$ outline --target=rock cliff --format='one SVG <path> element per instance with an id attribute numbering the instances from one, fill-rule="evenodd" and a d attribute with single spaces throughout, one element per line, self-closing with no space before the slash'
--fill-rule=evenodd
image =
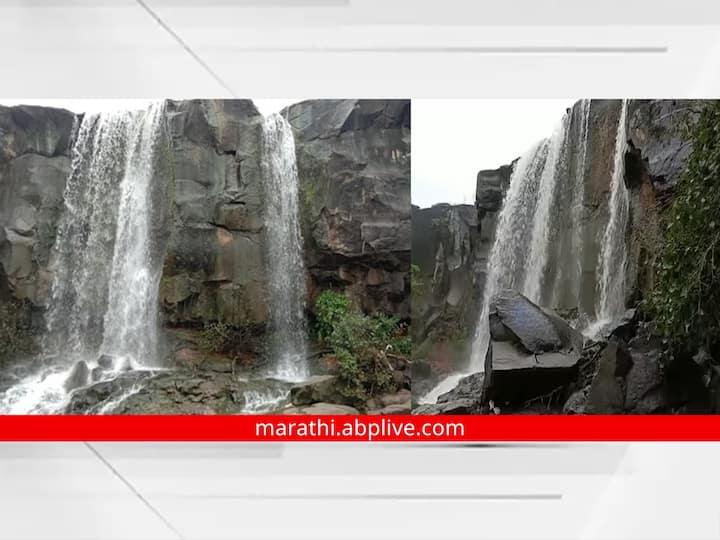
<path id="1" fill-rule="evenodd" d="M 47 270 L 51 248 L 55 237 L 55 227 L 63 202 L 63 193 L 71 165 L 71 145 L 77 117 L 67 110 L 21 106 L 8 108 L 0 106 L 0 295 L 26 300 L 37 306 L 43 306 L 47 300 L 49 277 Z"/>
<path id="2" fill-rule="evenodd" d="M 218 320 L 237 326 L 265 322 L 267 315 L 265 296 L 265 273 L 262 247 L 263 217 L 262 178 L 260 172 L 260 148 L 262 117 L 250 100 L 198 100 L 167 103 L 167 115 L 171 141 L 170 156 L 174 173 L 173 226 L 169 232 L 170 240 L 166 256 L 161 291 L 161 301 L 168 321 L 174 324 L 190 324 Z"/>
<path id="3" fill-rule="evenodd" d="M 161 313 L 167 325 L 185 327 L 220 321 L 239 327 L 262 328 L 267 319 L 267 274 L 263 248 L 264 206 L 260 157 L 263 118 L 251 100 L 167 101 L 165 111 L 169 145 L 163 152 L 163 174 L 169 175 L 168 221 L 156 220 L 167 240 L 160 294 Z M 294 128 L 302 199 L 302 215 L 311 301 L 322 288 L 332 287 L 347 291 L 366 312 L 383 312 L 409 318 L 410 198 L 410 101 L 321 100 L 298 103 L 283 112 Z M 71 169 L 73 136 L 82 117 L 65 110 L 24 106 L 0 108 L 0 302 L 24 301 L 32 307 L 22 327 L 43 330 L 42 318 L 52 280 L 50 260 L 67 177 Z"/>
<path id="4" fill-rule="evenodd" d="M 652 334 L 652 321 L 642 321 L 638 311 L 629 309 L 625 316 L 574 353 L 571 379 L 559 384 L 556 379 L 532 389 L 532 381 L 539 381 L 536 369 L 522 384 L 524 394 L 518 399 L 501 396 L 503 387 L 486 372 L 482 384 L 468 378 L 435 404 L 418 410 L 443 414 L 460 409 L 467 412 L 519 412 L 539 405 L 540 411 L 638 413 L 703 411 L 706 390 L 701 387 L 699 371 L 674 365 L 670 374 L 661 343 Z M 597 309 L 599 290 L 598 260 L 602 249 L 603 233 L 610 217 L 611 178 L 622 102 L 618 100 L 593 100 L 587 110 L 586 140 L 577 132 L 582 103 L 578 102 L 568 113 L 571 120 L 560 167 L 568 171 L 552 201 L 556 205 L 569 204 L 569 192 L 580 174 L 582 199 L 578 222 L 555 221 L 550 224 L 555 240 L 551 244 L 539 303 L 545 308 L 555 308 L 573 324 L 582 327 Z M 634 308 L 653 285 L 655 262 L 662 246 L 661 211 L 672 199 L 674 188 L 692 148 L 686 128 L 696 119 L 693 101 L 669 100 L 631 100 L 627 102 L 626 133 L 627 148 L 623 156 L 624 181 L 629 197 L 627 229 L 623 231 L 627 248 L 625 306 Z M 495 171 L 478 174 L 475 224 L 480 223 L 480 235 L 493 229 L 493 219 L 501 206 L 516 161 Z M 430 328 L 441 312 L 449 317 L 445 324 L 467 327 L 473 307 L 460 312 L 428 307 L 433 296 L 424 292 L 416 342 L 424 344 L 414 350 L 415 364 L 432 360 L 433 349 L 425 343 L 439 341 Z M 412 256 L 424 278 L 432 277 L 438 265 L 430 250 L 446 267 L 453 258 L 437 247 L 434 238 L 453 237 L 456 229 L 451 220 L 433 219 L 432 224 L 439 231 L 417 235 L 419 243 L 424 238 L 434 239 Z M 465 257 L 474 262 L 462 271 L 471 274 L 454 278 L 468 284 L 461 291 L 466 298 L 481 298 L 488 251 L 493 241 L 491 232 L 487 243 L 476 243 Z M 428 209 L 413 209 L 419 229 L 428 229 L 426 214 L 440 213 L 441 205 Z M 489 323 L 495 356 L 491 371 L 497 371 L 499 345 L 504 341 L 493 334 L 492 311 Z M 561 269 L 579 265 L 577 286 L 564 278 Z M 435 284 L 441 300 L 434 305 L 446 305 L 452 286 Z M 520 369 L 508 372 L 508 380 L 526 373 Z M 432 371 L 423 367 L 419 387 Z M 487 404 L 492 395 L 505 403 Z M 474 304 L 476 317 L 480 309 L 480 302 Z M 582 144 L 586 154 L 577 153 Z"/>
<path id="5" fill-rule="evenodd" d="M 321 289 L 331 287 L 347 292 L 367 313 L 383 312 L 408 318 L 410 314 L 410 102 L 406 100 L 320 100 L 297 103 L 283 111 L 295 134 L 301 203 L 308 268 L 311 278 L 310 297 L 314 298 Z"/>
<path id="6" fill-rule="evenodd" d="M 509 184 L 512 165 L 507 165 L 495 170 L 483 170 L 477 174 L 476 205 L 460 205 L 438 204 L 428 208 L 412 207 L 412 234 L 413 296 L 413 393 L 415 397 L 423 396 L 444 374 L 465 368 L 478 316 L 478 307 L 481 303 L 488 261 L 493 240 L 497 217 L 502 205 L 504 194 Z"/>

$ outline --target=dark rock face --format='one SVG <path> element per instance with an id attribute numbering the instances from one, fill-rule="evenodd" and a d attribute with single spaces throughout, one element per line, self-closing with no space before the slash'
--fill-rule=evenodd
<path id="1" fill-rule="evenodd" d="M 237 326 L 263 322 L 267 318 L 265 296 L 265 273 L 262 249 L 263 206 L 260 167 L 260 144 L 262 133 L 262 117 L 250 100 L 198 100 L 194 101 L 168 102 L 167 113 L 171 137 L 171 157 L 174 173 L 174 216 L 161 287 L 161 299 L 168 321 L 181 324 L 221 320 Z"/>
<path id="2" fill-rule="evenodd" d="M 585 411 L 590 414 L 621 414 L 624 410 L 624 390 L 622 382 L 622 378 L 626 376 L 632 366 L 632 358 L 624 348 L 615 343 L 610 342 L 604 349 L 598 363 L 597 370 L 590 386 L 588 400 Z"/>
<path id="3" fill-rule="evenodd" d="M 405 100 L 317 100 L 290 105 L 283 113 L 294 128 L 307 265 L 312 279 L 311 298 L 327 287 L 339 289 L 353 297 L 366 313 L 385 312 L 407 318 L 410 314 L 409 268 L 410 258 L 410 102 Z"/>
<path id="4" fill-rule="evenodd" d="M 426 209 L 412 208 L 412 258 L 416 271 L 416 287 L 413 291 L 412 313 L 412 332 L 415 345 L 413 350 L 414 364 L 421 366 L 413 377 L 413 391 L 416 396 L 421 397 L 438 382 L 444 372 L 461 369 L 469 353 L 470 341 L 477 323 L 477 307 L 482 300 L 487 254 L 491 247 L 489 239 L 483 235 L 478 224 L 476 208 L 470 205 L 454 205 L 440 204 Z"/>
<path id="5" fill-rule="evenodd" d="M 474 291 L 482 291 L 484 270 L 480 257 L 483 252 L 482 240 L 479 229 L 475 209 L 469 205 L 450 205 L 440 204 L 427 209 L 413 208 L 412 254 L 413 264 L 419 268 L 423 291 L 416 291 L 416 303 L 413 307 L 413 327 L 415 331 L 427 333 L 433 327 L 433 323 L 450 314 L 458 320 L 458 330 L 467 330 L 474 325 L 476 318 L 476 301 L 480 296 Z"/>
<path id="6" fill-rule="evenodd" d="M 62 207 L 66 179 L 70 171 L 70 146 L 77 117 L 69 111 L 39 107 L 0 107 L 0 281 L 16 299 L 27 299 L 35 306 L 45 306 L 49 292 L 50 276 L 46 269 L 49 255 L 55 236 L 55 225 Z"/>
<path id="7" fill-rule="evenodd" d="M 412 260 L 418 271 L 418 281 L 422 285 L 413 291 L 413 319 L 414 361 L 428 367 L 424 372 L 413 378 L 413 394 L 418 397 L 422 396 L 449 372 L 464 369 L 471 350 L 471 340 L 478 322 L 478 307 L 481 303 L 489 256 L 494 238 L 497 217 L 510 181 L 512 164 L 493 170 L 483 170 L 478 173 L 475 205 L 460 205 L 438 204 L 428 208 L 412 207 Z"/>
<path id="8" fill-rule="evenodd" d="M 692 122 L 695 116 L 693 109 L 696 102 L 688 100 L 634 100 L 629 103 L 628 118 L 628 134 L 634 148 L 641 151 L 641 157 L 644 161 L 654 187 L 660 191 L 673 188 L 677 181 L 692 150 L 692 144 L 684 135 L 680 127 L 683 122 Z M 629 180 L 633 180 L 631 174 Z"/>
<path id="9" fill-rule="evenodd" d="M 640 414 L 650 414 L 659 412 L 667 407 L 669 402 L 665 387 L 662 367 L 656 354 L 632 354 L 633 364 L 626 378 L 626 390 L 624 407 L 628 412 Z"/>
<path id="10" fill-rule="evenodd" d="M 296 134 L 309 267 L 317 290 L 329 286 L 345 288 L 368 312 L 381 311 L 409 316 L 410 187 L 410 106 L 408 101 L 319 100 L 297 104 L 286 111 Z M 250 100 L 167 101 L 166 115 L 170 136 L 167 170 L 172 171 L 172 219 L 161 287 L 162 308 L 171 324 L 192 324 L 221 319 L 235 325 L 263 323 L 267 317 L 265 300 L 266 278 L 262 248 L 264 206 L 260 158 L 263 118 Z M 70 167 L 71 142 L 78 119 L 71 111 L 33 107 L 0 108 L 0 238 L 0 289 L 41 307 L 46 303 L 51 279 L 47 267 Z"/>
<path id="11" fill-rule="evenodd" d="M 481 221 L 488 213 L 496 213 L 500 211 L 505 193 L 509 187 L 513 165 L 505 165 L 497 169 L 491 170 L 482 170 L 478 172 L 476 186 L 476 207 Z"/>
<path id="12" fill-rule="evenodd" d="M 28 106 L 5 107 L 0 106 L 0 161 L 6 162 L 26 154 L 35 154 L 45 157 L 69 156 L 69 154 L 76 116 L 67 110 L 42 107 Z"/>

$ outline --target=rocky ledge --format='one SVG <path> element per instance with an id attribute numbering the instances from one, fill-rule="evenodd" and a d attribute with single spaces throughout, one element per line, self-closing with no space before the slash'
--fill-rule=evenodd
<path id="1" fill-rule="evenodd" d="M 517 292 L 504 290 L 492 304 L 489 317 L 491 338 L 486 357 L 484 373 L 476 373 L 463 378 L 454 389 L 439 397 L 436 404 L 422 405 L 413 409 L 413 414 L 658 414 L 698 413 L 708 411 L 714 397 L 718 377 L 706 357 L 698 353 L 691 364 L 671 357 L 661 341 L 651 335 L 651 323 L 644 321 L 636 310 L 628 310 L 624 317 L 608 326 L 594 340 L 584 337 L 554 311 L 539 307 Z"/>

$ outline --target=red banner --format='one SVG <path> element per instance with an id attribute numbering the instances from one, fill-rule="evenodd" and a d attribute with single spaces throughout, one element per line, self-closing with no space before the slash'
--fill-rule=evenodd
<path id="1" fill-rule="evenodd" d="M 488 442 L 625 441 L 720 441 L 720 416 L 396 416 L 242 416 L 0 416 L 0 440 L 5 441 L 302 441 L 440 442 L 445 441 Z"/>

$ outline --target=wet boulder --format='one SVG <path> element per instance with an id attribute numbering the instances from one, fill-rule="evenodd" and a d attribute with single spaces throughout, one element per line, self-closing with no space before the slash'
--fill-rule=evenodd
<path id="1" fill-rule="evenodd" d="M 98 366 L 103 369 L 106 370 L 112 369 L 114 362 L 114 360 L 112 356 L 105 354 L 101 354 L 97 361 Z"/>
<path id="2" fill-rule="evenodd" d="M 516 291 L 504 290 L 493 299 L 489 313 L 490 341 L 485 360 L 484 391 L 483 401 L 493 400 L 500 405 L 508 403 L 518 405 L 535 398 L 558 392 L 569 385 L 577 376 L 583 341 L 582 335 L 552 311 L 541 308 Z"/>
<path id="3" fill-rule="evenodd" d="M 582 348 L 583 339 L 580 333 L 575 330 L 565 321 L 551 310 L 543 309 L 515 290 L 503 290 L 494 297 L 490 311 L 491 328 L 496 332 L 502 331 L 502 338 L 492 337 L 501 341 L 513 341 L 517 343 L 526 351 L 530 353 L 540 353 L 549 351 L 572 350 L 576 351 Z"/>
<path id="4" fill-rule="evenodd" d="M 484 373 L 476 373 L 467 376 L 461 379 L 455 388 L 439 396 L 437 400 L 438 404 L 468 399 L 477 404 L 481 402 L 483 393 L 484 377 Z"/>
<path id="5" fill-rule="evenodd" d="M 337 391 L 336 382 L 336 377 L 331 375 L 320 375 L 310 377 L 306 381 L 293 385 L 290 391 L 290 395 L 291 403 L 295 406 L 303 406 L 310 405 L 321 402 L 345 404 L 343 396 Z"/>
<path id="6" fill-rule="evenodd" d="M 66 392 L 70 392 L 83 386 L 87 385 L 90 379 L 90 371 L 86 362 L 81 360 L 76 363 L 65 382 L 64 385 Z"/>
<path id="7" fill-rule="evenodd" d="M 116 412 L 112 406 L 114 401 L 118 406 L 123 395 L 127 395 L 132 390 L 153 375 L 151 371 L 134 371 L 122 374 L 112 379 L 93 383 L 74 392 L 65 410 L 65 414 L 98 414 L 102 412 L 112 413 Z"/>

